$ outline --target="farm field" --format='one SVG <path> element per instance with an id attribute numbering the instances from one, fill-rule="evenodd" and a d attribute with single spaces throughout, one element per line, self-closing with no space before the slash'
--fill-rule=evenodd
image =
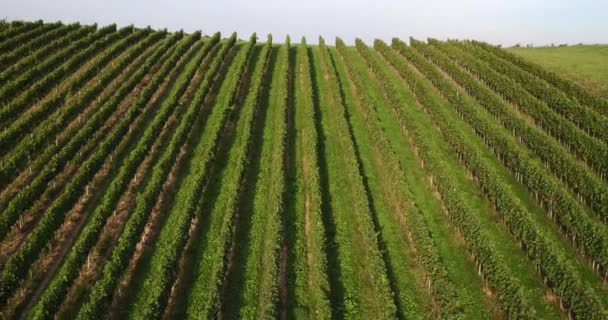
<path id="1" fill-rule="evenodd" d="M 299 39 L 194 33 L 124 27 L 36 22 L 0 23 L 0 319 L 568 319 L 607 319 L 608 311 L 608 101 L 556 73 L 507 50 L 476 41 L 401 40 L 346 43 L 319 38 L 315 46 Z"/>

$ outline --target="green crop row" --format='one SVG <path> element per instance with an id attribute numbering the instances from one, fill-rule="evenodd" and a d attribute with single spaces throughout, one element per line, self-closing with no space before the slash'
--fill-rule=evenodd
<path id="1" fill-rule="evenodd" d="M 4 185 L 19 173 L 19 170 L 28 165 L 32 154 L 44 150 L 46 155 L 48 149 L 52 155 L 60 149 L 58 136 L 70 123 L 73 118 L 80 115 L 85 110 L 90 109 L 90 103 L 104 91 L 109 82 L 116 78 L 119 74 L 124 73 L 124 69 L 128 67 L 132 70 L 136 70 L 154 50 L 159 40 L 166 36 L 166 32 L 153 34 L 136 46 L 127 51 L 126 55 L 116 62 L 112 68 L 100 75 L 98 83 L 88 88 L 72 103 L 65 105 L 54 118 L 46 119 L 42 123 L 31 129 L 30 136 L 18 142 L 2 160 L 2 165 L 0 169 L 0 185 Z M 13 135 L 19 136 L 20 129 L 9 129 L 0 137 L 8 139 Z M 116 91 L 124 97 L 130 90 L 123 86 Z M 127 80 L 130 89 L 137 85 L 136 80 Z M 120 98 L 115 98 L 111 101 L 116 103 L 120 102 Z M 22 127 L 32 121 L 24 120 Z M 55 145 L 48 143 L 56 138 Z M 166 49 L 170 44 L 164 43 Z M 24 116 L 25 120 L 31 116 Z M 19 131 L 12 134 L 13 130 Z M 172 41 L 177 41 L 174 37 Z M 136 72 L 135 74 L 144 75 Z"/>
<path id="2" fill-rule="evenodd" d="M 72 95 L 86 85 L 88 81 L 96 77 L 103 67 L 112 62 L 117 57 L 124 53 L 126 48 L 137 43 L 143 38 L 147 37 L 151 34 L 156 35 L 160 34 L 164 36 L 167 32 L 166 30 L 159 31 L 152 33 L 152 31 L 149 27 L 144 29 L 132 29 L 131 34 L 120 41 L 116 43 L 100 55 L 91 60 L 90 65 L 87 69 L 80 73 L 70 82 L 68 90 Z"/>
<path id="3" fill-rule="evenodd" d="M 458 121 L 447 113 L 438 96 L 429 91 L 422 83 L 421 79 L 413 72 L 402 67 L 398 69 L 403 76 L 408 78 L 417 97 L 429 112 L 433 121 L 441 130 L 442 135 L 461 159 L 464 164 L 475 177 L 477 182 L 499 212 L 502 220 L 506 223 L 514 237 L 519 240 L 530 260 L 538 264 L 543 275 L 551 282 L 554 289 L 567 303 L 570 311 L 578 317 L 585 319 L 599 319 L 606 315 L 598 298 L 590 288 L 585 287 L 572 265 L 565 258 L 562 252 L 547 237 L 534 221 L 515 194 L 503 181 L 498 178 L 496 173 L 479 154 L 476 149 L 463 135 Z M 533 314 L 515 313 L 519 316 L 531 316 Z M 396 47 L 403 43 L 396 42 Z"/>
<path id="4" fill-rule="evenodd" d="M 132 27 L 124 28 L 117 32 L 114 24 L 89 35 L 85 38 L 72 44 L 49 58 L 39 66 L 29 69 L 18 78 L 9 82 L 0 89 L 0 100 L 4 104 L 0 112 L 0 125 L 6 125 L 25 110 L 30 104 L 40 99 L 49 91 L 56 86 L 59 81 L 67 75 L 75 71 L 86 61 L 92 56 L 107 46 L 127 35 L 132 29 Z"/>
<path id="5" fill-rule="evenodd" d="M 246 50 L 250 54 L 237 57 L 237 66 L 244 71 L 248 64 L 255 64 L 251 73 L 246 96 L 241 108 L 233 106 L 240 110 L 234 129 L 234 139 L 225 158 L 224 167 L 219 177 L 221 184 L 216 201 L 205 213 L 208 214 L 206 231 L 197 241 L 201 241 L 200 259 L 193 264 L 195 268 L 192 285 L 187 298 L 188 304 L 186 315 L 189 319 L 210 318 L 218 309 L 218 302 L 223 282 L 222 274 L 225 267 L 225 255 L 228 251 L 235 222 L 235 212 L 238 201 L 244 174 L 248 161 L 251 146 L 253 121 L 258 109 L 260 95 L 265 84 L 264 79 L 268 69 L 272 40 L 270 35 L 255 60 L 252 52 L 256 37 L 254 33 Z M 223 101 L 222 109 L 234 104 L 235 95 L 231 95 L 230 99 Z M 244 81 L 242 77 L 243 72 L 239 72 L 235 77 L 241 77 L 240 83 Z M 192 199 L 190 205 L 198 203 L 197 199 Z M 234 87 L 236 93 L 239 87 Z"/>
<path id="6" fill-rule="evenodd" d="M 510 317 L 517 318 L 529 318 L 533 313 L 528 301 L 523 297 L 523 289 L 518 279 L 510 271 L 503 257 L 499 255 L 490 240 L 490 235 L 485 232 L 476 218 L 461 197 L 447 169 L 431 146 L 432 144 L 421 126 L 411 115 L 406 102 L 399 98 L 398 91 L 403 90 L 390 81 L 381 81 L 385 89 L 398 116 L 407 128 L 417 147 L 418 153 L 424 161 L 424 169 L 438 181 L 436 185 L 451 220 L 460 229 L 472 252 L 477 265 L 491 287 L 497 291 L 499 304 Z M 402 58 L 382 41 L 375 41 L 374 46 L 397 70 L 402 77 L 410 84 L 410 88 L 415 91 L 414 87 L 420 81 Z M 385 72 L 384 80 L 389 76 Z M 417 94 L 418 99 L 424 99 Z M 379 71 L 374 71 L 379 75 Z"/>
<path id="7" fill-rule="evenodd" d="M 105 162 L 107 157 L 125 137 L 128 132 L 132 122 L 141 115 L 144 106 L 152 95 L 154 87 L 158 88 L 164 79 L 162 71 L 155 75 L 157 81 L 153 81 L 144 91 L 137 101 L 136 106 L 132 106 L 102 143 L 98 147 L 92 155 L 84 162 L 58 198 L 53 202 L 43 215 L 40 221 L 16 254 L 12 255 L 0 277 L 0 285 L 3 289 L 0 293 L 0 299 L 6 295 L 11 293 L 19 282 L 27 273 L 27 267 L 31 265 L 44 247 L 54 236 L 55 231 L 63 222 L 65 216 L 80 196 L 89 182 Z M 177 50 L 168 61 L 174 61 L 200 37 L 200 33 L 189 37 Z"/>
<path id="8" fill-rule="evenodd" d="M 45 62 L 50 56 L 55 55 L 57 51 L 67 47 L 69 44 L 79 40 L 95 31 L 95 26 L 82 26 L 77 23 L 72 25 L 73 27 L 56 39 L 52 41 L 42 43 L 40 47 L 34 48 L 34 50 L 23 57 L 15 64 L 2 71 L 0 74 L 0 81 L 7 83 L 14 80 L 29 70 L 38 66 Z"/>
<path id="9" fill-rule="evenodd" d="M 524 88 L 533 95 L 545 103 L 557 113 L 574 122 L 577 126 L 590 135 L 604 141 L 608 141 L 608 118 L 607 118 L 594 110 L 581 105 L 575 100 L 571 100 L 564 92 L 559 89 L 549 85 L 542 79 L 526 71 L 519 68 L 513 64 L 477 46 L 462 42 L 449 42 L 473 54 L 478 58 L 484 61 L 502 74 L 507 75 L 518 82 Z"/>
<path id="10" fill-rule="evenodd" d="M 422 266 L 415 261 L 413 245 L 409 233 L 404 232 L 404 215 L 410 203 L 396 186 L 400 181 L 399 163 L 391 163 L 384 152 L 390 148 L 386 135 L 376 136 L 378 126 L 376 109 L 383 102 L 378 95 L 378 87 L 374 86 L 375 82 L 367 72 L 367 67 L 353 48 L 347 48 L 342 39 L 336 38 L 336 49 L 330 49 L 338 77 L 347 117 L 365 184 L 364 185 L 370 199 L 370 207 L 374 224 L 378 234 L 380 249 L 386 265 L 388 278 L 394 295 L 398 318 L 423 318 L 425 314 L 435 302 L 430 291 L 428 275 L 422 270 Z M 381 181 L 391 185 L 383 187 Z M 371 138 L 369 131 L 375 132 Z M 454 312 L 454 316 L 458 316 L 459 312 Z M 420 271 L 419 277 L 415 276 Z"/>
<path id="11" fill-rule="evenodd" d="M 168 210 L 168 214 L 154 247 L 154 251 L 149 260 L 145 262 L 148 268 L 140 284 L 135 285 L 133 304 L 129 309 L 131 318 L 159 318 L 162 314 L 172 285 L 176 278 L 178 265 L 182 250 L 185 245 L 188 235 L 188 229 L 191 216 L 176 217 L 173 210 Z M 164 151 L 160 161 L 156 164 L 152 172 L 152 177 L 166 178 L 182 146 L 185 142 L 190 132 L 201 115 L 201 109 L 204 101 L 210 91 L 221 68 L 228 60 L 236 39 L 236 34 L 233 34 L 227 41 L 222 44 L 205 74 L 204 80 L 200 82 L 197 92 L 188 109 L 181 123 L 172 137 L 168 149 Z M 207 161 L 195 154 L 193 158 L 205 165 Z M 204 151 L 211 153 L 210 148 Z"/>
<path id="12" fill-rule="evenodd" d="M 28 133 L 33 133 L 37 123 L 46 118 L 49 118 L 61 104 L 50 104 L 46 102 L 41 106 L 17 119 L 4 131 L 0 135 L 0 147 L 10 151 L 10 146 L 16 145 L 19 138 Z M 71 82 L 72 87 L 77 84 L 78 89 L 86 83 L 87 79 L 82 77 L 82 75 L 95 74 L 99 74 L 99 69 L 107 64 L 117 52 L 123 52 L 130 46 L 138 42 L 142 37 L 150 35 L 148 30 L 135 32 L 131 35 L 121 40 L 101 55 L 104 56 L 98 61 L 96 61 L 76 79 Z M 83 106 L 89 103 L 116 75 L 125 65 L 129 60 L 119 61 L 118 65 L 112 68 L 113 72 L 109 72 L 101 74 L 99 80 L 91 89 L 87 88 L 87 91 L 82 95 L 78 97 L 79 101 L 73 105 Z M 61 90 L 54 93 L 50 100 L 55 100 L 59 97 L 65 97 L 69 94 L 67 90 Z M 163 34 L 159 32 L 153 34 L 150 38 L 151 41 L 158 40 Z M 144 44 L 150 45 L 150 41 L 145 41 Z M 46 133 L 44 136 L 48 139 L 50 136 Z M 59 121 L 55 120 L 56 125 L 59 125 Z M 130 53 L 127 57 L 134 57 Z M 138 47 L 143 50 L 146 47 Z M 136 54 L 140 52 L 132 52 Z M 126 51 L 131 53 L 132 51 Z"/>
<path id="13" fill-rule="evenodd" d="M 77 272 L 93 246 L 96 242 L 109 216 L 113 211 L 117 203 L 139 165 L 143 161 L 157 134 L 159 120 L 157 120 L 156 126 L 152 125 L 147 127 L 142 137 L 124 162 L 122 162 L 118 172 L 113 179 L 99 204 L 91 214 L 89 220 L 57 273 L 46 288 L 37 304 L 34 306 L 31 317 L 35 319 L 50 317 L 54 314 L 73 280 L 77 276 Z M 219 33 L 206 42 L 201 50 L 201 54 L 208 52 L 219 40 Z M 192 125 L 188 113 L 178 127 L 176 136 L 183 141 L 182 127 Z M 171 102 L 175 106 L 178 90 L 172 96 Z M 175 142 L 168 144 L 168 150 L 175 150 Z"/>
<path id="14" fill-rule="evenodd" d="M 169 56 L 166 51 L 178 39 L 182 37 L 182 34 L 177 33 L 166 41 L 160 49 L 151 57 L 147 59 L 143 65 L 127 82 L 123 83 L 114 96 L 103 105 L 91 118 L 79 132 L 50 159 L 44 168 L 28 186 L 20 190 L 18 194 L 10 201 L 7 207 L 0 215 L 0 240 L 5 237 L 19 216 L 32 205 L 35 200 L 43 193 L 51 179 L 59 173 L 84 143 L 86 143 L 90 137 L 96 133 L 103 124 L 112 114 L 116 109 L 120 103 L 132 90 L 150 70 L 157 63 L 154 59 L 165 58 Z M 144 104 L 147 100 L 140 100 L 137 103 L 138 108 L 143 108 Z M 149 85 L 145 95 L 150 95 L 153 93 L 152 89 Z M 128 115 L 136 116 L 132 113 L 140 110 L 131 110 L 132 108 L 128 111 Z"/>
<path id="15" fill-rule="evenodd" d="M 405 228 L 411 236 L 420 256 L 420 260 L 426 270 L 432 292 L 440 307 L 440 317 L 445 318 L 458 319 L 464 317 L 463 303 L 458 295 L 456 288 L 448 277 L 447 269 L 438 252 L 434 240 L 422 215 L 415 205 L 409 205 L 414 197 L 407 185 L 397 156 L 391 148 L 390 144 L 380 126 L 374 121 L 376 117 L 373 106 L 387 104 L 386 100 L 379 101 L 368 95 L 362 95 L 363 105 L 367 105 L 366 121 L 376 147 L 382 155 L 386 162 L 384 166 L 392 172 L 390 182 L 391 186 L 402 198 L 402 205 L 407 206 L 404 210 Z M 373 70 L 383 70 L 382 63 L 378 54 L 365 45 L 361 40 L 356 39 L 356 50 L 363 58 L 368 66 Z M 367 83 L 362 76 L 366 71 L 354 69 L 360 75 L 354 78 L 359 90 L 364 91 Z M 353 64 L 357 59 L 351 56 L 344 59 L 347 64 Z M 394 223 L 399 223 L 396 218 Z"/>
<path id="16" fill-rule="evenodd" d="M 336 71 L 329 50 L 325 45 L 324 40 L 320 38 L 318 47 L 312 50 L 313 63 L 315 70 L 319 101 L 320 117 L 325 138 L 324 146 L 328 171 L 329 191 L 334 194 L 330 203 L 332 218 L 336 226 L 335 240 L 337 248 L 341 284 L 344 289 L 342 301 L 335 301 L 344 317 L 373 318 L 389 318 L 395 316 L 397 310 L 387 274 L 387 269 L 379 248 L 378 238 L 373 224 L 368 195 L 364 185 L 354 144 L 346 117 L 344 102 L 341 95 Z"/>
<path id="17" fill-rule="evenodd" d="M 596 96 L 586 91 L 575 83 L 567 79 L 561 77 L 555 73 L 547 70 L 536 64 L 528 61 L 505 50 L 477 41 L 473 41 L 474 44 L 480 46 L 489 51 L 509 61 L 536 76 L 543 79 L 552 85 L 566 93 L 568 95 L 575 98 L 581 103 L 593 109 L 597 112 L 606 116 L 608 116 L 608 100 Z"/>
<path id="18" fill-rule="evenodd" d="M 126 160 L 133 164 L 146 155 L 146 150 L 150 147 L 167 120 L 172 113 L 180 98 L 187 88 L 190 81 L 208 49 L 200 50 L 204 43 L 199 40 L 201 36 L 200 32 L 196 32 L 182 41 L 171 55 L 163 63 L 161 68 L 140 96 L 135 106 L 128 110 L 129 115 L 135 108 L 137 114 L 141 111 L 162 84 L 171 80 L 167 78 L 171 71 L 177 69 L 181 65 L 185 66 L 181 76 L 176 75 L 171 78 L 177 77 L 166 98 L 154 112 L 151 120 L 147 125 L 142 137 L 138 141 L 133 151 Z M 105 263 L 100 278 L 95 283 L 89 293 L 83 306 L 78 315 L 82 318 L 98 318 L 113 296 L 113 291 L 119 280 L 120 274 L 128 263 L 134 245 L 132 239 L 137 238 L 139 234 L 132 224 L 135 217 L 139 217 L 138 210 L 140 210 L 140 200 L 136 200 L 136 205 L 112 251 L 111 255 Z M 148 199 L 148 203 L 155 203 Z"/>
<path id="19" fill-rule="evenodd" d="M 113 292 L 119 281 L 120 276 L 128 264 L 130 258 L 151 210 L 156 203 L 156 199 L 161 190 L 167 175 L 172 165 L 171 159 L 174 155 L 166 151 L 152 170 L 152 174 L 143 189 L 136 197 L 134 207 L 119 238 L 118 239 L 110 257 L 104 266 L 99 279 L 95 283 L 78 315 L 82 319 L 93 319 L 103 314 L 105 308 L 113 296 Z"/>
<path id="20" fill-rule="evenodd" d="M 5 27 L 0 34 L 0 41 L 6 41 L 6 40 L 17 36 L 28 31 L 38 27 L 43 24 L 43 20 L 38 20 L 34 22 L 17 21 L 13 21 L 9 23 L 3 21 L 1 25 Z"/>
<path id="21" fill-rule="evenodd" d="M 558 142 L 552 139 L 539 128 L 529 125 L 527 121 L 514 115 L 509 106 L 504 103 L 500 97 L 495 94 L 453 63 L 434 47 L 419 45 L 418 50 L 429 58 L 443 70 L 447 73 L 485 108 L 499 119 L 501 123 L 517 137 L 519 141 L 527 146 L 550 167 L 552 172 L 558 177 L 564 181 L 574 194 L 581 195 L 600 218 L 605 220 L 608 213 L 608 193 L 604 184 L 573 156 L 567 153 Z"/>
<path id="22" fill-rule="evenodd" d="M 275 63 L 271 70 L 273 75 L 271 82 L 262 141 L 260 161 L 260 170 L 257 174 L 257 181 L 251 215 L 251 229 L 249 233 L 243 280 L 242 303 L 239 310 L 239 317 L 251 319 L 271 318 L 277 315 L 276 308 L 278 297 L 277 281 L 279 264 L 278 257 L 280 245 L 281 217 L 283 210 L 284 176 L 284 152 L 286 132 L 286 110 L 288 101 L 289 67 L 289 37 L 286 43 L 279 48 Z"/>
<path id="23" fill-rule="evenodd" d="M 560 225 L 571 235 L 574 243 L 583 246 L 592 259 L 605 269 L 608 265 L 608 234 L 605 225 L 589 216 L 573 197 L 563 191 L 563 187 L 558 180 L 552 178 L 543 165 L 528 155 L 525 150 L 514 138 L 510 139 L 508 134 L 480 119 L 475 106 L 467 105 L 440 75 L 435 74 L 431 80 L 443 89 L 447 89 L 451 91 L 441 90 L 455 107 L 459 107 L 466 120 L 474 127 L 476 131 L 492 149 L 494 153 L 498 154 L 500 159 L 509 170 L 515 173 L 517 178 L 536 196 L 545 207 L 551 218 L 555 217 Z M 442 56 L 438 51 L 425 50 L 423 44 L 416 44 L 416 48 L 429 55 L 433 54 L 432 59 L 451 74 L 456 74 L 457 67 L 448 63 L 447 58 Z M 595 193 L 599 201 L 607 197 L 606 190 L 600 183 L 596 183 L 595 190 L 588 191 Z M 402 44 L 395 42 L 397 47 L 405 54 L 412 51 Z M 425 68 L 428 74 L 433 74 L 434 67 L 429 66 Z M 551 155 L 555 158 L 562 156 L 564 152 Z M 591 189 L 595 186 L 591 185 L 586 189 Z M 466 107 L 467 113 L 461 109 Z M 409 57 L 415 57 L 412 53 Z M 422 61 L 419 57 L 416 61 Z M 462 82 L 467 80 L 458 79 Z"/>
<path id="24" fill-rule="evenodd" d="M 37 25 L 32 29 L 28 31 L 15 36 L 5 41 L 0 42 L 0 53 L 2 55 L 15 50 L 35 38 L 45 34 L 50 31 L 59 27 L 61 23 L 50 23 L 46 24 L 41 24 Z"/>
<path id="25" fill-rule="evenodd" d="M 291 177 L 292 183 L 287 204 L 291 206 L 285 210 L 291 214 L 286 217 L 288 226 L 286 231 L 286 235 L 294 246 L 289 248 L 289 264 L 288 285 L 291 289 L 289 298 L 289 316 L 294 318 L 309 319 L 325 319 L 330 318 L 332 313 L 328 296 L 330 290 L 327 273 L 327 259 L 325 255 L 324 247 L 326 240 L 324 226 L 322 222 L 320 181 L 317 150 L 318 136 L 314 123 L 315 113 L 311 72 L 311 63 L 308 56 L 308 47 L 303 37 L 295 55 L 293 72 L 294 110 L 289 110 L 293 128 L 290 137 L 291 147 L 294 151 L 288 157 L 294 157 L 291 162 L 295 167 Z"/>
<path id="26" fill-rule="evenodd" d="M 495 71 L 482 61 L 475 60 L 471 55 L 452 45 L 434 40 L 429 40 L 432 45 L 438 48 L 453 60 L 457 62 L 467 70 L 474 74 L 491 88 L 518 106 L 521 112 L 528 115 L 534 119 L 535 124 L 557 139 L 582 160 L 599 173 L 600 177 L 608 177 L 608 146 L 597 139 L 589 136 L 574 124 L 555 113 L 543 102 L 533 96 L 511 78 Z M 421 45 L 418 41 L 413 43 L 414 47 Z"/>
<path id="27" fill-rule="evenodd" d="M 60 23 L 57 23 L 57 28 L 54 28 L 47 33 L 40 35 L 28 42 L 19 46 L 20 47 L 0 55 L 0 72 L 2 72 L 12 65 L 16 64 L 22 59 L 35 51 L 39 48 L 50 43 L 76 29 L 80 27 L 78 24 L 74 24 L 64 25 Z"/>

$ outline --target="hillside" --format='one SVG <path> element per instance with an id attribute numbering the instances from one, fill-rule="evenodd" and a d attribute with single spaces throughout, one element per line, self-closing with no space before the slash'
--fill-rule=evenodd
<path id="1" fill-rule="evenodd" d="M 608 101 L 592 94 L 572 82 L 497 47 L 474 41 L 378 41 L 347 46 L 338 38 L 332 46 L 319 37 L 319 45 L 306 45 L 306 39 L 275 39 L 254 35 L 242 42 L 232 35 L 173 32 L 125 27 L 37 22 L 0 23 L 0 307 L 2 318 L 56 319 L 205 319 L 317 319 L 489 319 L 606 319 L 608 315 Z"/>
<path id="2" fill-rule="evenodd" d="M 507 50 L 521 56 L 528 60 L 538 64 L 575 82 L 592 93 L 608 99 L 608 45 L 575 45 L 573 46 L 537 47 L 528 48 L 520 47 L 505 48 Z"/>

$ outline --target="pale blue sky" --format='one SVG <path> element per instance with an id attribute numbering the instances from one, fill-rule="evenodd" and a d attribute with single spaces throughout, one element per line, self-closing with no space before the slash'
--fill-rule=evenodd
<path id="1" fill-rule="evenodd" d="M 257 32 L 259 37 L 271 32 L 276 42 L 283 41 L 285 34 L 291 35 L 293 41 L 299 41 L 301 36 L 306 36 L 310 43 L 316 43 L 319 35 L 323 35 L 328 42 L 333 43 L 334 37 L 338 35 L 350 44 L 359 36 L 369 43 L 375 38 L 388 40 L 396 36 L 406 40 L 410 36 L 420 39 L 431 37 L 442 39 L 449 38 L 472 38 L 505 45 L 533 43 L 537 45 L 556 43 L 608 43 L 608 0 L 512 0 L 508 1 L 488 0 L 372 0 L 339 0 L 335 1 L 309 0 L 302 1 L 268 0 L 163 1 L 154 0 L 0 0 L 0 18 L 11 20 L 17 19 L 93 23 L 103 25 L 115 22 L 120 26 L 131 24 L 141 27 L 148 26 L 188 31 L 201 30 L 207 34 L 219 31 L 225 36 L 236 30 L 241 38 L 247 38 L 253 32 Z"/>

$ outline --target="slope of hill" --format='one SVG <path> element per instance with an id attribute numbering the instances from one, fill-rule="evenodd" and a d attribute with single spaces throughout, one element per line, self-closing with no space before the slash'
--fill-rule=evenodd
<path id="1" fill-rule="evenodd" d="M 338 38 L 333 46 L 320 37 L 319 45 L 262 39 L 237 40 L 237 35 L 171 33 L 161 30 L 38 23 L 12 22 L 0 25 L 0 309 L 3 318 L 60 319 L 138 318 L 189 319 L 335 318 L 508 319 L 606 319 L 608 304 L 608 160 L 608 102 L 550 72 L 504 50 L 474 41 L 378 42 L 348 46 Z"/>
<path id="2" fill-rule="evenodd" d="M 575 45 L 571 46 L 541 47 L 528 48 L 520 47 L 505 48 L 508 50 L 561 75 L 575 82 L 586 89 L 590 92 L 608 99 L 608 45 Z"/>

